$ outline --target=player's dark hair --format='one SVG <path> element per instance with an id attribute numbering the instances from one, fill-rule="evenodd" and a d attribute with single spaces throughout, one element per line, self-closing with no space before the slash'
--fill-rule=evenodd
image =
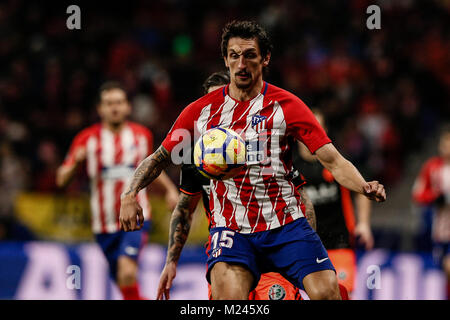
<path id="1" fill-rule="evenodd" d="M 256 39 L 258 43 L 262 57 L 265 58 L 268 53 L 272 52 L 273 47 L 270 39 L 266 31 L 254 21 L 239 21 L 235 20 L 230 22 L 223 28 L 222 33 L 221 49 L 223 57 L 227 57 L 228 42 L 230 38 L 237 37 L 244 39 Z"/>
<path id="2" fill-rule="evenodd" d="M 120 82 L 116 81 L 106 81 L 108 82 L 104 82 L 100 87 L 98 91 L 98 101 L 96 102 L 100 103 L 101 99 L 101 95 L 104 91 L 108 91 L 116 89 L 118 89 L 122 90 L 125 94 L 126 98 L 128 99 L 127 93 L 125 88 Z"/>
<path id="3" fill-rule="evenodd" d="M 222 86 L 228 84 L 230 81 L 230 76 L 228 72 L 229 71 L 218 71 L 220 72 L 215 72 L 210 75 L 204 82 L 202 86 L 204 90 L 204 93 L 207 94 L 209 89 L 212 87 L 218 86 Z"/>

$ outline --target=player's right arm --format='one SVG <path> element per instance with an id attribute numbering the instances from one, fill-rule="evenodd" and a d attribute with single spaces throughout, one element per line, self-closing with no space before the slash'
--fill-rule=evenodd
<path id="1" fill-rule="evenodd" d="M 183 248 L 187 240 L 191 226 L 193 214 L 200 198 L 201 198 L 201 193 L 193 195 L 189 195 L 182 192 L 181 191 L 178 203 L 171 217 L 169 233 L 169 242 L 166 262 L 160 277 L 157 295 L 157 299 L 162 300 L 165 296 L 166 300 L 170 298 L 170 290 L 174 277 L 175 279 L 177 265 Z"/>
<path id="2" fill-rule="evenodd" d="M 350 190 L 364 195 L 370 199 L 381 202 L 386 200 L 386 193 L 383 185 L 376 181 L 366 182 L 360 173 L 352 163 L 343 157 L 333 145 L 323 129 L 311 111 L 300 99 L 291 96 L 284 109 L 288 132 L 292 134 L 296 139 L 304 143 L 311 153 L 316 155 L 318 159 L 325 168 L 330 171 L 338 183 Z"/>
<path id="3" fill-rule="evenodd" d="M 68 153 L 62 165 L 57 169 L 56 176 L 56 185 L 61 188 L 67 186 L 70 182 L 74 176 L 76 172 L 81 165 L 86 159 L 86 142 L 89 135 L 88 130 L 84 130 L 75 137 L 71 145 Z"/>
<path id="4" fill-rule="evenodd" d="M 362 194 L 370 199 L 378 202 L 382 202 L 386 200 L 386 195 L 384 186 L 377 181 L 366 182 L 360 173 L 352 163 L 343 157 L 331 143 L 328 143 L 317 149 L 316 154 L 319 160 L 325 168 L 329 170 L 338 183 L 350 190 Z"/>

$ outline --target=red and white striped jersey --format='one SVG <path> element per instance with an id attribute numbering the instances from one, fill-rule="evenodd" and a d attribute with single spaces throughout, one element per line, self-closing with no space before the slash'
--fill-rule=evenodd
<path id="1" fill-rule="evenodd" d="M 90 200 L 92 219 L 92 228 L 94 233 L 113 233 L 119 231 L 120 196 L 133 176 L 134 171 L 140 162 L 153 152 L 153 136 L 147 128 L 132 122 L 127 122 L 120 132 L 114 133 L 100 124 L 95 124 L 81 131 L 74 139 L 65 160 L 63 165 L 73 164 L 76 150 L 80 147 L 86 148 L 86 168 L 90 181 L 91 193 Z M 145 220 L 150 219 L 151 209 L 145 188 L 138 195 L 138 202 L 142 207 Z"/>
<path id="2" fill-rule="evenodd" d="M 438 209 L 436 213 L 433 217 L 432 228 L 432 237 L 435 242 L 450 242 L 450 164 L 446 163 L 442 157 L 432 157 L 424 164 L 419 174 L 414 183 L 412 195 L 415 202 L 422 205 L 432 205 L 441 195 L 444 199 L 442 207 Z"/>
<path id="3" fill-rule="evenodd" d="M 188 142 L 182 134 L 188 131 L 192 137 L 189 142 L 212 127 L 224 127 L 232 129 L 241 135 L 246 142 L 247 152 L 247 163 L 235 177 L 221 181 L 212 180 L 210 184 L 211 188 L 210 207 L 212 212 L 211 227 L 227 227 L 242 233 L 252 233 L 277 228 L 293 221 L 303 216 L 301 198 L 292 181 L 292 163 L 291 146 L 295 139 L 301 140 L 313 153 L 322 146 L 331 142 L 309 108 L 296 96 L 282 89 L 264 82 L 262 90 L 257 96 L 248 101 L 237 101 L 228 95 L 228 86 L 215 90 L 192 103 L 183 110 L 161 145 L 170 152 L 175 152 L 181 148 L 178 144 Z"/>

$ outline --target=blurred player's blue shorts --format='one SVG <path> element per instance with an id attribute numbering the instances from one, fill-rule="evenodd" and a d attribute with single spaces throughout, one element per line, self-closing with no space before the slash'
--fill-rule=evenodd
<path id="1" fill-rule="evenodd" d="M 303 278 L 310 273 L 323 270 L 335 270 L 319 237 L 309 224 L 305 218 L 300 218 L 290 223 L 275 229 L 249 234 L 241 234 L 225 227 L 211 228 L 210 233 L 210 244 L 207 251 L 208 257 L 207 263 L 208 267 L 207 279 L 210 283 L 210 271 L 215 263 L 224 262 L 243 265 L 251 271 L 254 277 L 253 290 L 259 281 L 262 272 L 278 272 L 298 288 L 303 289 Z"/>
<path id="2" fill-rule="evenodd" d="M 442 264 L 445 257 L 450 255 L 450 243 L 448 242 L 433 242 L 432 254 L 434 263 L 440 267 Z"/>
<path id="3" fill-rule="evenodd" d="M 146 242 L 148 238 L 148 233 L 151 226 L 150 221 L 145 221 L 142 228 L 139 230 L 130 232 L 120 231 L 108 234 L 95 234 L 96 241 L 100 246 L 108 262 L 110 272 L 110 276 L 114 279 L 116 279 L 117 271 L 117 264 L 119 256 L 127 256 L 136 261 L 137 261 L 140 250 Z"/>

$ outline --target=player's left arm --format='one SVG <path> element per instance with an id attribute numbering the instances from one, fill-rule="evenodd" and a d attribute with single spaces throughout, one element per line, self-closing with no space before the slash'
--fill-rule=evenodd
<path id="1" fill-rule="evenodd" d="M 377 181 L 366 182 L 365 180 L 355 166 L 341 155 L 332 143 L 327 143 L 316 150 L 315 154 L 324 167 L 330 171 L 338 183 L 350 190 L 362 194 L 371 200 L 374 200 L 378 202 L 382 202 L 386 200 L 386 194 L 384 186 Z"/>
<path id="2" fill-rule="evenodd" d="M 359 238 L 359 242 L 364 245 L 366 250 L 371 250 L 374 245 L 374 241 L 371 229 L 370 217 L 371 215 L 371 203 L 368 198 L 361 194 L 357 194 L 355 198 L 356 209 L 357 219 L 357 223 L 355 227 L 355 236 Z"/>
<path id="3" fill-rule="evenodd" d="M 162 171 L 160 175 L 154 180 L 154 183 L 158 185 L 164 190 L 165 190 L 165 196 L 166 202 L 168 206 L 171 211 L 175 208 L 178 202 L 178 198 L 179 194 L 177 189 L 175 185 L 169 177 L 165 172 L 166 171 Z"/>
<path id="4" fill-rule="evenodd" d="M 180 192 L 179 200 L 171 216 L 169 232 L 169 242 L 165 266 L 164 267 L 160 277 L 160 281 L 158 286 L 157 299 L 162 300 L 164 296 L 166 299 L 170 299 L 170 290 L 174 279 L 176 275 L 176 269 L 183 248 L 187 240 L 191 226 L 193 214 L 199 201 L 201 194 L 194 195 L 190 195 Z"/>

